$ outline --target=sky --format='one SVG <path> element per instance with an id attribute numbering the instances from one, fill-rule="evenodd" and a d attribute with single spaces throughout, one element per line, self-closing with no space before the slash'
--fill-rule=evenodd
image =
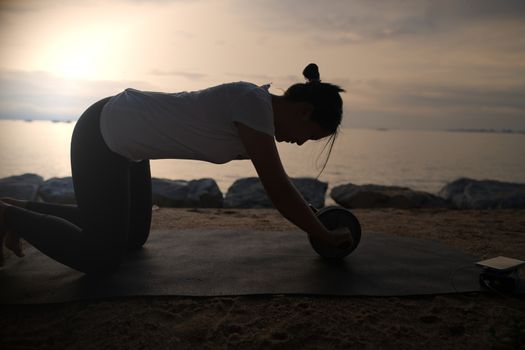
<path id="1" fill-rule="evenodd" d="M 399 129 L 498 129 L 525 130 L 525 0 L 323 0 L 49 0 L 0 0 L 0 118 L 76 120 L 86 108 L 101 98 L 115 94 L 128 87 L 152 91 L 172 92 L 197 90 L 227 82 L 243 80 L 259 84 L 272 83 L 271 93 L 280 94 L 292 84 L 304 81 L 301 72 L 308 63 L 318 63 L 323 81 L 341 85 L 346 91 L 344 95 L 344 127 Z"/>

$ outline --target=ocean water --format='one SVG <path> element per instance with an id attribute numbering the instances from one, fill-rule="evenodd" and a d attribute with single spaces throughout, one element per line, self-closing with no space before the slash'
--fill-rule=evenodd
<path id="1" fill-rule="evenodd" d="M 525 134 L 432 131 L 351 129 L 345 128 L 341 133 L 333 149 L 327 166 L 319 179 L 329 183 L 329 189 L 343 183 L 395 185 L 436 193 L 448 182 L 460 177 L 465 177 L 525 183 Z M 0 178 L 27 173 L 37 173 L 45 178 L 70 176 L 70 141 L 75 122 L 70 123 L 43 121 L 0 120 Z M 152 177 L 188 180 L 205 177 L 215 178 L 223 194 L 237 178 L 257 175 L 249 160 L 234 161 L 221 165 L 189 160 L 151 160 Z M 325 155 L 321 153 L 325 141 L 308 142 L 302 146 L 278 144 L 281 159 L 289 176 L 296 177 L 302 176 L 317 177 Z"/>

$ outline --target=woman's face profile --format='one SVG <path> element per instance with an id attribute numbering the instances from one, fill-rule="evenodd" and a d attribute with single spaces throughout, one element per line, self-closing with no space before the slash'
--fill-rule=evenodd
<path id="1" fill-rule="evenodd" d="M 281 142 L 294 143 L 300 146 L 301 145 L 310 140 L 318 140 L 331 135 L 331 133 L 322 128 L 318 123 L 312 120 L 308 117 L 306 118 L 299 118 L 285 127 L 280 130 L 276 130 L 275 138 L 277 142 Z"/>

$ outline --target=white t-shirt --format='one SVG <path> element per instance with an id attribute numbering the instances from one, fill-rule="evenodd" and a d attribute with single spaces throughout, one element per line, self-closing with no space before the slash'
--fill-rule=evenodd
<path id="1" fill-rule="evenodd" d="M 144 91 L 129 88 L 110 99 L 102 110 L 100 126 L 103 139 L 111 150 L 133 161 L 148 159 L 191 159 L 208 161 L 214 163 L 224 163 L 236 159 L 247 159 L 248 155 L 240 139 L 234 122 L 238 122 L 274 137 L 273 111 L 268 86 L 260 87 L 254 84 L 245 82 L 234 82 L 192 92 L 169 93 Z"/>

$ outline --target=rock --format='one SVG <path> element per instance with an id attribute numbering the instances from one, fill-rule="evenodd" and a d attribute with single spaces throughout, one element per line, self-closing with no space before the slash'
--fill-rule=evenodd
<path id="1" fill-rule="evenodd" d="M 268 208 L 272 207 L 272 204 L 267 196 L 264 188 L 257 177 L 250 177 L 248 178 L 242 178 L 237 180 L 229 187 L 224 200 L 224 208 Z"/>
<path id="2" fill-rule="evenodd" d="M 525 184 L 503 182 L 492 180 L 475 180 L 467 178 L 460 178 L 446 185 L 439 191 L 439 195 L 452 202 L 455 207 L 459 209 L 498 209 L 525 208 Z"/>
<path id="3" fill-rule="evenodd" d="M 44 182 L 40 187 L 38 193 L 42 200 L 46 202 L 56 203 L 61 204 L 76 204 L 76 200 L 73 185 L 72 177 L 65 177 L 63 178 L 52 178 Z"/>
<path id="4" fill-rule="evenodd" d="M 229 208 L 271 208 L 273 205 L 267 195 L 265 190 L 258 177 L 250 177 L 236 180 L 228 190 L 224 200 L 224 207 Z M 292 178 L 292 182 L 307 201 L 317 208 L 324 207 L 325 196 L 327 188 L 327 183 L 310 178 Z"/>
<path id="5" fill-rule="evenodd" d="M 187 206 L 191 207 L 210 208 L 221 208 L 223 205 L 223 195 L 214 179 L 207 178 L 202 179 L 194 180 L 189 181 L 188 185 Z"/>
<path id="6" fill-rule="evenodd" d="M 8 177 L 0 179 L 0 197 L 9 197 L 22 200 L 27 200 L 36 201 L 37 199 L 39 186 L 43 183 L 44 179 L 40 176 L 35 174 L 30 173 L 26 173 L 26 174 Z"/>
<path id="7" fill-rule="evenodd" d="M 402 209 L 417 208 L 434 208 L 447 207 L 447 203 L 444 199 L 432 194 L 420 191 L 415 191 L 407 187 L 372 185 L 355 185 L 351 183 L 334 187 L 331 192 L 331 198 L 338 204 L 346 208 L 398 208 Z"/>
<path id="8" fill-rule="evenodd" d="M 187 181 L 181 180 L 173 180 L 152 178 L 152 197 L 153 203 L 161 207 L 184 207 L 188 193 L 188 188 Z"/>
<path id="9" fill-rule="evenodd" d="M 209 178 L 188 181 L 182 180 L 173 180 L 152 178 L 152 193 L 153 203 L 162 207 L 189 207 L 212 208 L 222 207 L 223 197 L 222 193 L 213 179 L 207 179 Z"/>

